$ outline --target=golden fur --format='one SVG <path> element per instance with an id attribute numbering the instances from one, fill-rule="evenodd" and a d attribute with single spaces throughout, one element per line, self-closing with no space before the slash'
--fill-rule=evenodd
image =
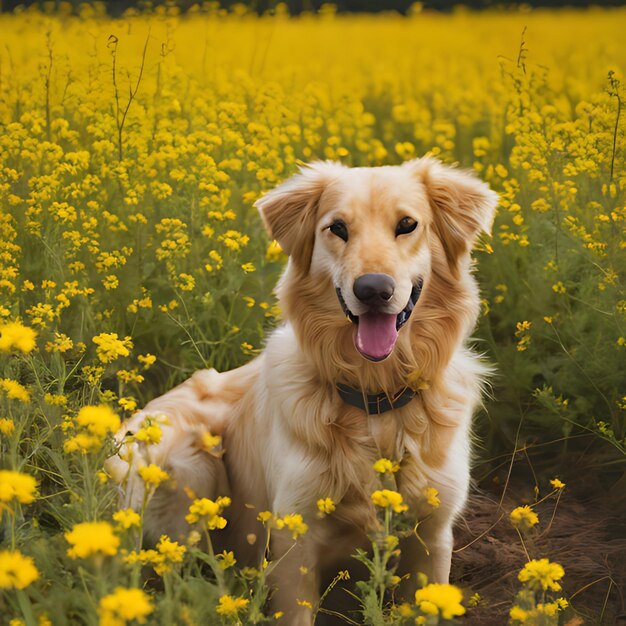
<path id="1" fill-rule="evenodd" d="M 138 428 L 145 415 L 165 413 L 170 419 L 158 446 L 124 445 L 131 461 L 111 458 L 108 468 L 124 486 L 123 502 L 137 507 L 143 500 L 143 487 L 135 472 L 142 463 L 153 462 L 168 468 L 175 480 L 157 491 L 148 508 L 145 523 L 148 536 L 155 538 L 165 531 L 176 538 L 190 532 L 183 518 L 190 501 L 182 487 L 189 487 L 200 497 L 232 496 L 228 528 L 217 540 L 235 551 L 240 563 L 258 563 L 265 543 L 256 515 L 267 508 L 280 515 L 300 512 L 311 528 L 294 549 L 289 533 L 272 532 L 272 560 L 282 558 L 273 571 L 273 609 L 285 612 L 282 624 L 310 625 L 312 611 L 295 600 L 317 601 L 321 572 L 367 543 L 366 532 L 377 524 L 369 495 L 379 486 L 371 465 L 381 455 L 401 461 L 397 485 L 416 520 L 431 512 L 422 500 L 425 486 L 437 487 L 442 503 L 420 528 L 420 536 L 429 547 L 429 558 L 416 539 L 404 541 L 399 572 L 409 574 L 402 593 L 410 594 L 419 570 L 440 583 L 448 580 L 452 543 L 452 524 L 465 503 L 469 482 L 469 429 L 472 414 L 480 398 L 484 365 L 464 346 L 478 316 L 479 294 L 471 272 L 470 250 L 479 232 L 490 230 L 497 196 L 470 174 L 425 157 L 396 167 L 350 168 L 331 162 L 315 162 L 261 198 L 257 204 L 268 230 L 291 257 L 277 290 L 285 324 L 272 333 L 261 356 L 232 372 L 203 371 L 145 407 L 124 426 L 121 433 Z M 364 306 L 351 294 L 355 278 L 372 272 L 389 274 L 398 285 L 389 306 L 402 310 L 418 275 L 424 280 L 423 291 L 391 354 L 381 362 L 371 362 L 356 351 L 353 341 L 354 326 L 343 314 L 334 288 L 340 287 L 352 312 Z M 417 396 L 404 407 L 372 417 L 340 400 L 334 385 L 340 381 L 366 393 L 385 392 L 392 395 L 408 383 L 420 388 Z M 225 456 L 220 460 L 201 451 L 198 434 L 207 430 L 223 436 Z M 339 504 L 336 511 L 322 520 L 316 514 L 316 500 L 327 496 Z M 351 232 L 348 243 L 333 234 L 327 226 L 340 216 Z M 396 236 L 396 223 L 407 215 L 419 222 L 415 232 Z"/>

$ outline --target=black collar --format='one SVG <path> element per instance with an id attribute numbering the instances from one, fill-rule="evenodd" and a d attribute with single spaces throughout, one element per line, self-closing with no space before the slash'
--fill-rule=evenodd
<path id="1" fill-rule="evenodd" d="M 409 387 L 405 387 L 391 396 L 383 392 L 376 394 L 365 394 L 359 390 L 350 387 L 341 383 L 337 383 L 336 387 L 341 398 L 345 402 L 364 411 L 369 415 L 379 415 L 393 409 L 401 408 L 410 402 L 415 397 L 416 392 Z"/>

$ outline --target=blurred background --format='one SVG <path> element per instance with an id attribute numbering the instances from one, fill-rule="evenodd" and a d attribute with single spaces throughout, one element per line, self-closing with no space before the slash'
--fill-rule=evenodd
<path id="1" fill-rule="evenodd" d="M 405 14 L 414 9 L 441 11 L 448 12 L 461 5 L 475 10 L 495 8 L 499 9 L 522 10 L 534 7 L 549 7 L 556 8 L 597 6 L 601 7 L 622 6 L 626 4 L 623 0 L 604 0 L 590 3 L 586 0 L 527 0 L 523 2 L 504 2 L 500 0 L 467 0 L 461 3 L 456 0 L 427 0 L 415 3 L 410 0 L 339 0 L 333 3 L 339 12 L 373 12 L 393 11 Z M 81 0 L 50 0 L 40 1 L 0 0 L 0 11 L 12 11 L 20 6 L 35 6 L 57 9 L 62 4 L 76 7 L 85 3 Z M 121 15 L 126 9 L 135 7 L 140 8 L 148 6 L 164 5 L 168 2 L 152 2 L 128 0 L 112 0 L 97 3 L 105 7 L 108 14 L 114 16 Z M 235 6 L 245 6 L 259 13 L 270 11 L 278 4 L 278 0 L 253 0 L 245 1 L 221 0 L 213 3 L 223 8 L 230 9 Z M 304 11 L 318 11 L 325 3 L 320 0 L 286 0 L 285 4 L 292 15 L 297 15 Z M 181 0 L 175 4 L 184 11 L 190 7 L 199 3 L 192 0 Z"/>

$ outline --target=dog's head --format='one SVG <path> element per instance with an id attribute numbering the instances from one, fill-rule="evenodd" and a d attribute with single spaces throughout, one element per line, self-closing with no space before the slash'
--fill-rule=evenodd
<path id="1" fill-rule="evenodd" d="M 497 197 L 485 184 L 464 171 L 445 166 L 433 159 L 423 158 L 397 166 L 369 168 L 349 168 L 334 162 L 317 162 L 308 166 L 257 201 L 257 206 L 270 233 L 290 257 L 288 273 L 325 285 L 324 302 L 326 317 L 331 309 L 339 319 L 347 317 L 354 326 L 354 345 L 361 355 L 372 361 L 381 361 L 390 355 L 403 328 L 410 323 L 413 310 L 427 291 L 435 269 L 452 285 L 469 272 L 469 253 L 478 234 L 491 228 Z"/>

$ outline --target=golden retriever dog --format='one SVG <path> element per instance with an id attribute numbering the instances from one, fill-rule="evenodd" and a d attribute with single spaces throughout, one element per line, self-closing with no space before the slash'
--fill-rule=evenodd
<path id="1" fill-rule="evenodd" d="M 125 424 L 120 435 L 137 430 L 147 415 L 167 415 L 160 444 L 146 445 L 127 439 L 120 455 L 107 462 L 112 475 L 124 486 L 123 503 L 139 508 L 145 491 L 136 469 L 151 462 L 168 470 L 172 480 L 159 488 L 148 505 L 145 521 L 147 537 L 184 537 L 191 531 L 184 518 L 190 504 L 189 489 L 198 497 L 231 496 L 227 526 L 216 541 L 234 551 L 240 564 L 259 564 L 265 547 L 264 530 L 256 518 L 260 511 L 302 514 L 310 530 L 295 543 L 287 530 L 271 532 L 272 610 L 284 612 L 281 623 L 296 626 L 311 625 L 313 607 L 318 599 L 321 575 L 368 543 L 367 533 L 377 527 L 371 493 L 381 487 L 372 465 L 382 456 L 399 462 L 396 482 L 412 517 L 420 521 L 419 536 L 403 540 L 398 573 L 405 576 L 402 592 L 408 598 L 421 571 L 433 582 L 448 582 L 453 544 L 452 525 L 465 504 L 469 486 L 470 422 L 480 399 L 486 368 L 466 344 L 479 312 L 479 292 L 472 274 L 471 249 L 479 233 L 490 230 L 497 202 L 497 195 L 471 174 L 426 157 L 397 166 L 349 168 L 335 162 L 314 162 L 259 199 L 256 205 L 268 230 L 290 257 L 277 289 L 284 323 L 272 332 L 261 355 L 242 367 L 229 372 L 201 371 L 175 389 L 154 400 Z M 204 452 L 200 435 L 207 431 L 223 436 L 223 457 Z M 338 505 L 333 513 L 320 519 L 315 502 L 329 496 Z M 425 488 L 436 487 L 442 504 L 434 510 L 425 501 Z"/>

